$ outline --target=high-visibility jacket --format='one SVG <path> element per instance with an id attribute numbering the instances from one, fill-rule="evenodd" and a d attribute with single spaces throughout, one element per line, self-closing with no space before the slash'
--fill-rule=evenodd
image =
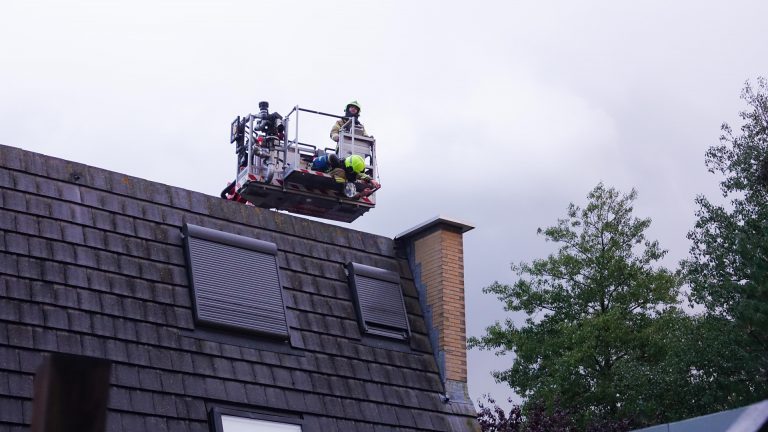
<path id="1" fill-rule="evenodd" d="M 346 117 L 338 120 L 333 126 L 330 133 L 330 137 L 335 141 L 338 141 L 338 136 L 343 127 L 350 119 Z M 363 124 L 359 122 L 357 118 L 355 120 L 355 134 L 359 134 L 364 136 L 368 136 L 368 135 Z M 351 122 L 344 128 L 344 132 L 350 132 Z"/>

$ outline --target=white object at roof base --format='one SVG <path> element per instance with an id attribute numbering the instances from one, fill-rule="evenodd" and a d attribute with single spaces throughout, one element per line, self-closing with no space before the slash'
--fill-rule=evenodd
<path id="1" fill-rule="evenodd" d="M 764 400 L 764 401 L 748 406 L 741 414 L 736 421 L 728 428 L 726 432 L 758 432 L 768 419 L 768 400 Z"/>

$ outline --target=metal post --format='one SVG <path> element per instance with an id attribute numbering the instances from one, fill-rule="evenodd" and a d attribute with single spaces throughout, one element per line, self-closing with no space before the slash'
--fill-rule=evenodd
<path id="1" fill-rule="evenodd" d="M 285 162 L 287 155 L 287 151 L 289 144 L 289 134 L 290 122 L 288 116 L 286 116 L 286 117 L 283 121 L 284 130 L 283 145 L 283 159 Z"/>
<path id="2" fill-rule="evenodd" d="M 249 113 L 249 136 L 247 148 L 248 161 L 247 168 L 247 173 L 250 174 L 252 173 L 253 145 L 254 140 L 253 125 L 253 115 Z"/>
<path id="3" fill-rule="evenodd" d="M 371 144 L 371 165 L 373 169 L 372 178 L 373 178 L 378 181 L 380 180 L 379 177 L 377 163 L 376 152 L 375 148 L 376 144 L 374 139 Z"/>
<path id="4" fill-rule="evenodd" d="M 294 168 L 299 168 L 299 159 L 300 161 L 299 152 L 299 140 L 298 131 L 299 121 L 298 123 L 299 115 L 299 107 L 300 106 L 296 105 L 296 139 L 294 144 L 295 144 L 295 159 L 297 166 Z"/>

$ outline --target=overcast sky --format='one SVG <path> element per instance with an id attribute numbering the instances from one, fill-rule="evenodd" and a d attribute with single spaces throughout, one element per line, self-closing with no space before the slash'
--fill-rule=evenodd
<path id="1" fill-rule="evenodd" d="M 0 143 L 215 195 L 234 177 L 234 149 L 229 143 L 229 124 L 235 116 L 258 111 L 258 101 L 270 101 L 271 109 L 285 114 L 295 105 L 337 114 L 354 98 L 362 104 L 362 121 L 377 140 L 381 188 L 376 208 L 348 227 L 391 237 L 438 214 L 463 220 L 477 228 L 464 236 L 468 334 L 480 336 L 487 325 L 506 316 L 497 300 L 480 292 L 494 281 L 515 282 L 509 264 L 547 256 L 554 249 L 535 230 L 555 223 L 570 202 L 583 203 L 589 190 L 601 181 L 625 191 L 637 188 L 636 215 L 654 219 L 648 235 L 670 251 L 664 265 L 673 267 L 688 254 L 687 232 L 693 225 L 696 193 L 718 198 L 717 176 L 705 172 L 704 151 L 717 141 L 721 122 L 738 123 L 737 112 L 745 107 L 738 95 L 745 81 L 768 73 L 768 33 L 765 29 L 767 1 L 376 1 L 0 1 Z M 506 386 L 495 384 L 488 371 L 507 368 L 511 359 L 472 350 L 469 355 L 469 388 L 473 400 L 488 392 L 503 400 L 510 392 Z M 331 146 L 326 118 L 321 125 L 309 122 L 301 140 Z"/>

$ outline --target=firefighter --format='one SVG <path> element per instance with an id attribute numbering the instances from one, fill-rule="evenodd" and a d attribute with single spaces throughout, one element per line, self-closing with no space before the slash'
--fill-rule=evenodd
<path id="1" fill-rule="evenodd" d="M 344 126 L 344 132 L 350 132 L 351 123 L 345 127 L 344 125 L 352 118 L 354 118 L 355 124 L 355 133 L 360 134 L 364 136 L 368 136 L 362 123 L 359 122 L 359 117 L 361 109 L 359 103 L 356 101 L 352 101 L 346 105 L 345 110 L 344 117 L 338 120 L 331 129 L 330 136 L 333 141 L 338 142 L 339 140 L 339 134 Z"/>
<path id="2" fill-rule="evenodd" d="M 365 167 L 365 162 L 362 156 L 358 155 L 352 155 L 343 159 L 339 159 L 337 155 L 332 153 L 317 157 L 312 161 L 311 169 L 317 171 L 326 172 L 333 176 L 335 181 L 340 184 L 344 184 L 348 182 L 355 182 L 359 181 L 370 184 L 373 188 L 379 188 L 379 183 L 364 173 Z"/>

